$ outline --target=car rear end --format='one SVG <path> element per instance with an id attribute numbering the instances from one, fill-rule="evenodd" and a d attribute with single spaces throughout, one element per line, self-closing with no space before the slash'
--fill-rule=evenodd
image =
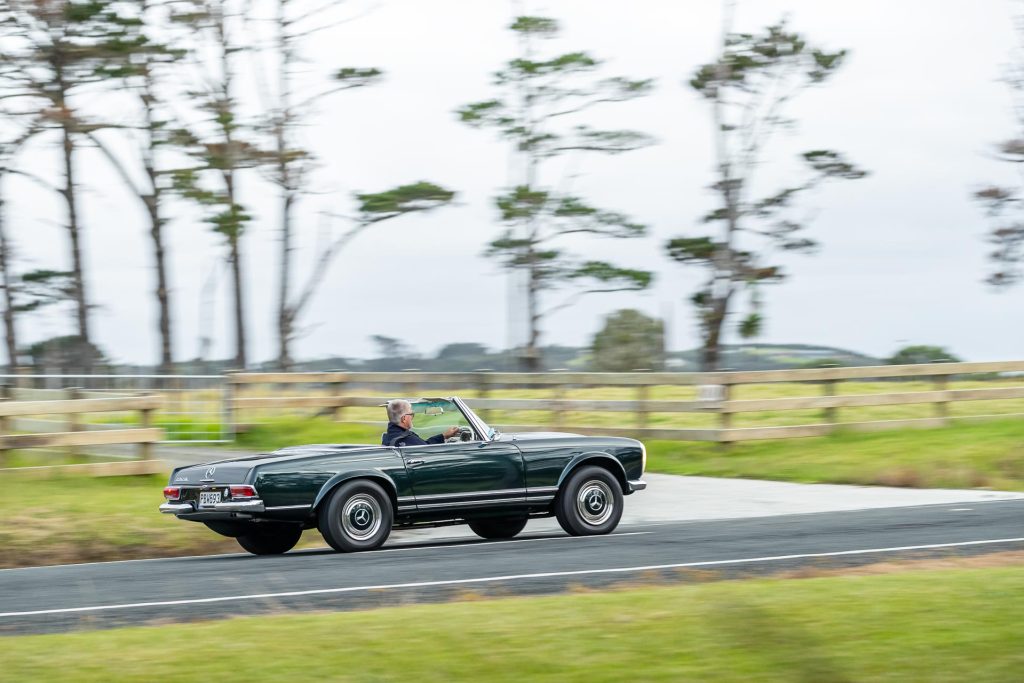
<path id="1" fill-rule="evenodd" d="M 233 519 L 244 519 L 255 513 L 265 512 L 265 504 L 251 480 L 253 466 L 243 463 L 224 463 L 209 465 L 201 465 L 179 468 L 172 472 L 168 485 L 164 489 L 165 502 L 159 508 L 162 513 L 175 515 L 180 518 L 198 521 Z"/>

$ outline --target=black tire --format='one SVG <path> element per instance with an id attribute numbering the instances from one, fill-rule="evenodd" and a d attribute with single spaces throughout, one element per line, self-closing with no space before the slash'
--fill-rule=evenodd
<path id="1" fill-rule="evenodd" d="M 354 480 L 345 483 L 336 488 L 320 508 L 319 519 L 319 529 L 330 546 L 339 552 L 355 552 L 375 549 L 384 543 L 391 531 L 393 520 L 393 511 L 390 499 L 381 486 L 369 480 Z"/>
<path id="2" fill-rule="evenodd" d="M 468 522 L 471 529 L 479 536 L 486 539 L 507 539 L 515 536 L 522 531 L 528 521 L 527 517 L 503 517 L 499 518 L 488 518 L 472 520 Z"/>
<path id="3" fill-rule="evenodd" d="M 604 468 L 595 466 L 583 466 L 570 474 L 564 483 L 555 504 L 555 512 L 559 523 L 566 532 L 572 535 L 597 535 L 609 533 L 615 529 L 620 521 L 623 509 L 623 496 L 621 486 L 613 474 Z"/>
<path id="4" fill-rule="evenodd" d="M 267 555 L 282 554 L 292 549 L 300 539 L 302 532 L 302 527 L 297 524 L 270 524 L 254 523 L 251 530 L 237 536 L 236 540 L 243 549 L 255 555 Z"/>

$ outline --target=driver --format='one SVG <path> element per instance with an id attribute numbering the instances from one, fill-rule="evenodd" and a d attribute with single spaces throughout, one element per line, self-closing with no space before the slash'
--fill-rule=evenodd
<path id="1" fill-rule="evenodd" d="M 387 430 L 382 436 L 382 446 L 412 446 L 444 443 L 446 439 L 450 438 L 460 433 L 460 428 L 454 425 L 441 433 L 424 440 L 411 430 L 414 418 L 414 413 L 410 402 L 403 399 L 397 399 L 387 402 L 386 409 L 389 421 Z"/>

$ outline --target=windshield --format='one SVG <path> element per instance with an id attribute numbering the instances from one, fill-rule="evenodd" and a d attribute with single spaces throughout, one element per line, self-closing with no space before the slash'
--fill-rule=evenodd
<path id="1" fill-rule="evenodd" d="M 413 429 L 423 440 L 440 433 L 453 426 L 464 427 L 471 427 L 469 422 L 455 403 L 447 399 L 432 399 L 421 399 L 411 402 L 414 414 Z"/>

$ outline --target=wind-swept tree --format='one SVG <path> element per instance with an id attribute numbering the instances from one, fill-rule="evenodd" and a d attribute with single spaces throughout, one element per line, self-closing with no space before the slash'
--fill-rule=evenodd
<path id="1" fill-rule="evenodd" d="M 346 220 L 345 226 L 331 235 L 329 241 L 319 250 L 316 260 L 294 298 L 288 300 L 284 311 L 288 317 L 290 341 L 299 333 L 295 323 L 312 299 L 335 259 L 355 237 L 373 225 L 409 214 L 430 211 L 450 203 L 455 196 L 454 192 L 429 182 L 421 181 L 377 193 L 355 193 L 354 198 L 357 203 L 357 213 L 353 218 L 332 214 L 330 218 Z"/>
<path id="2" fill-rule="evenodd" d="M 166 374 L 172 370 L 174 363 L 172 297 L 168 271 L 168 255 L 164 230 L 167 222 L 167 201 L 171 194 L 170 177 L 172 170 L 165 151 L 172 141 L 171 122 L 164 99 L 171 90 L 168 75 L 171 66 L 185 55 L 184 51 L 150 37 L 151 33 L 171 34 L 163 13 L 177 0 L 122 0 L 133 12 L 134 21 L 126 28 L 130 32 L 124 39 L 124 51 L 132 57 L 103 72 L 112 80 L 121 82 L 136 98 L 139 108 L 137 120 L 123 127 L 130 129 L 134 158 L 127 159 L 118 156 L 97 131 L 89 136 L 114 167 L 129 190 L 140 202 L 146 213 L 156 279 L 155 293 L 158 309 L 158 329 L 160 340 L 160 370 Z"/>
<path id="3" fill-rule="evenodd" d="M 247 366 L 247 337 L 245 319 L 242 237 L 250 216 L 241 202 L 240 183 L 243 171 L 266 162 L 266 154 L 257 147 L 253 130 L 240 119 L 240 105 L 237 82 L 240 55 L 249 48 L 243 37 L 243 14 L 247 8 L 244 0 L 180 0 L 172 5 L 172 19 L 191 30 L 196 41 L 194 53 L 198 55 L 195 67 L 201 84 L 189 92 L 195 106 L 206 115 L 206 119 L 196 125 L 177 129 L 172 134 L 172 142 L 190 156 L 193 163 L 191 168 L 176 170 L 173 175 L 176 190 L 203 208 L 206 220 L 224 239 L 231 272 L 235 337 L 234 366 L 241 369 Z"/>
<path id="4" fill-rule="evenodd" d="M 32 111 L 31 129 L 42 135 L 53 130 L 59 135 L 64 181 L 59 191 L 66 205 L 71 267 L 78 337 L 84 349 L 92 349 L 86 270 L 83 254 L 76 159 L 85 137 L 107 124 L 86 115 L 78 105 L 78 97 L 106 79 L 104 71 L 125 60 L 125 35 L 132 20 L 119 14 L 123 6 L 115 0 L 8 0 L 0 10 L 0 25 L 4 33 L 4 63 L 14 68 L 6 73 L 5 98 L 17 99 L 22 112 Z"/>
<path id="5" fill-rule="evenodd" d="M 801 35 L 788 29 L 785 20 L 758 33 L 738 33 L 730 30 L 734 3 L 726 1 L 722 46 L 716 60 L 698 68 L 688 84 L 711 106 L 716 159 L 715 180 L 711 186 L 717 206 L 700 220 L 704 226 L 719 226 L 716 231 L 678 237 L 667 243 L 669 256 L 680 263 L 700 267 L 707 275 L 691 299 L 699 317 L 703 370 L 717 370 L 721 339 L 726 321 L 741 294 L 747 294 L 749 310 L 738 326 L 742 337 L 755 337 L 761 330 L 760 286 L 779 282 L 785 277 L 781 267 L 766 260 L 772 251 L 811 252 L 818 244 L 805 235 L 806 219 L 797 213 L 798 205 L 810 191 L 829 179 L 858 179 L 867 175 L 833 150 L 810 150 L 800 155 L 804 176 L 797 183 L 757 196 L 755 177 L 764 166 L 766 145 L 775 133 L 795 123 L 784 116 L 784 108 L 798 93 L 827 81 L 842 65 L 847 51 L 828 52 L 812 45 Z"/>
<path id="6" fill-rule="evenodd" d="M 1018 283 L 1024 276 L 1024 182 L 1011 184 L 991 184 L 974 191 L 974 198 L 984 207 L 990 226 L 986 239 L 993 249 L 988 255 L 993 267 L 986 279 L 987 283 L 998 289 L 1004 289 Z M 1011 89 L 1014 99 L 1014 112 L 1017 133 L 996 145 L 996 158 L 1019 169 L 1024 161 L 1024 15 L 1016 17 L 1019 43 L 1013 61 L 1006 71 L 1004 79 Z"/>
<path id="7" fill-rule="evenodd" d="M 377 68 L 354 67 L 336 68 L 327 79 L 322 79 L 311 88 L 300 85 L 298 68 L 302 62 L 301 46 L 313 34 L 330 28 L 341 22 L 334 20 L 331 11 L 338 3 L 307 0 L 275 0 L 273 51 L 276 61 L 276 77 L 275 100 L 265 127 L 273 139 L 266 168 L 272 181 L 279 187 L 281 193 L 279 271 L 277 311 L 278 365 L 283 370 L 289 370 L 293 363 L 291 346 L 297 335 L 296 325 L 297 317 L 308 298 L 303 296 L 308 286 L 296 297 L 292 293 L 292 268 L 296 237 L 294 219 L 298 203 L 309 186 L 311 172 L 315 164 L 315 155 L 300 146 L 297 133 L 307 122 L 307 116 L 316 103 L 335 92 L 367 86 L 380 80 L 382 72 Z"/>
<path id="8" fill-rule="evenodd" d="M 504 269 L 524 274 L 528 329 L 523 361 L 526 369 L 534 372 L 541 367 L 540 342 L 544 320 L 551 314 L 570 305 L 586 294 L 645 289 L 653 278 L 649 271 L 622 267 L 609 262 L 586 259 L 567 250 L 565 237 L 585 235 L 616 239 L 642 237 L 647 227 L 620 212 L 601 209 L 564 189 L 564 179 L 544 175 L 546 163 L 569 154 L 586 152 L 615 154 L 633 150 L 650 143 L 648 136 L 629 130 L 598 130 L 575 122 L 578 115 L 600 105 L 631 100 L 650 93 L 653 81 L 599 76 L 601 62 L 583 51 L 543 56 L 537 54 L 539 41 L 558 37 L 558 22 L 550 18 L 520 15 L 509 27 L 519 38 L 519 55 L 493 76 L 499 93 L 496 98 L 467 105 L 458 110 L 461 121 L 471 126 L 496 130 L 522 158 L 522 169 L 517 183 L 494 198 L 504 230 L 486 247 L 485 255 L 498 261 Z M 559 290 L 565 299 L 549 306 L 549 295 Z"/>

